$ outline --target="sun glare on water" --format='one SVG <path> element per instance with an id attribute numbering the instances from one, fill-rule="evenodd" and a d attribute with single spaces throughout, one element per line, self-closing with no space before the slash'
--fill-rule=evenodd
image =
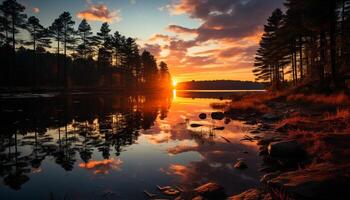
<path id="1" fill-rule="evenodd" d="M 174 88 L 175 87 L 177 86 L 177 81 L 175 80 L 174 79 L 172 84 Z"/>

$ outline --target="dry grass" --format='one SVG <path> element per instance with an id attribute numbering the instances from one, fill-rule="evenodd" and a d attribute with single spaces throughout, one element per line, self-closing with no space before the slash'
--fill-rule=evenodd
<path id="1" fill-rule="evenodd" d="M 275 128 L 278 129 L 288 126 L 291 127 L 296 126 L 301 123 L 310 123 L 313 121 L 309 119 L 311 118 L 309 118 L 300 116 L 292 116 L 292 117 L 284 119 L 279 122 L 275 125 Z"/>
<path id="2" fill-rule="evenodd" d="M 268 102 L 279 97 L 282 94 L 277 93 L 273 93 L 267 92 L 265 93 L 257 93 L 246 95 L 242 98 L 237 100 L 233 100 L 230 104 L 230 108 L 233 109 L 238 110 L 249 111 L 247 110 L 256 111 L 262 113 L 270 112 L 270 108 L 265 104 Z"/>
<path id="3" fill-rule="evenodd" d="M 226 102 L 224 103 L 212 103 L 211 102 L 210 107 L 214 109 L 221 110 L 227 107 L 229 104 L 230 103 Z"/>
<path id="4" fill-rule="evenodd" d="M 349 96 L 343 93 L 340 93 L 331 95 L 313 94 L 310 95 L 300 94 L 301 93 L 297 94 L 289 95 L 287 98 L 288 101 L 292 101 L 305 102 L 310 103 L 327 105 L 334 106 L 348 105 L 350 104 L 350 100 Z"/>
<path id="5" fill-rule="evenodd" d="M 348 109 L 338 109 L 336 113 L 334 114 L 326 113 L 324 118 L 326 119 L 324 120 L 346 120 L 350 119 L 350 110 Z"/>

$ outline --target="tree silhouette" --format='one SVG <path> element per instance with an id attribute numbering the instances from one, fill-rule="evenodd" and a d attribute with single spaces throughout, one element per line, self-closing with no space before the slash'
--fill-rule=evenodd
<path id="1" fill-rule="evenodd" d="M 79 38 L 81 42 L 79 46 L 78 44 L 78 53 L 81 57 L 86 59 L 88 56 L 92 56 L 92 55 L 93 50 L 91 44 L 93 43 L 92 40 L 92 36 L 91 27 L 86 20 L 87 19 L 83 19 L 79 25 L 78 30 L 78 35 L 81 37 Z"/>
<path id="2" fill-rule="evenodd" d="M 151 53 L 145 50 L 142 54 L 141 56 L 142 66 L 144 71 L 144 75 L 145 83 L 149 86 L 154 87 L 156 82 L 158 82 L 157 77 L 158 79 L 158 69 L 156 61 L 153 55 L 149 54 Z"/>
<path id="3" fill-rule="evenodd" d="M 276 86 L 276 76 L 280 73 L 276 73 L 273 66 L 279 65 L 286 66 L 288 70 L 281 72 L 282 78 L 286 74 L 292 73 L 292 79 L 295 86 L 301 83 L 318 81 L 321 86 L 319 89 L 326 88 L 340 89 L 345 88 L 345 80 L 350 78 L 350 71 L 348 61 L 349 50 L 348 46 L 349 42 L 348 36 L 350 31 L 349 24 L 350 16 L 349 14 L 350 0 L 327 0 L 323 1 L 313 0 L 306 1 L 290 0 L 286 0 L 285 4 L 286 8 L 286 13 L 282 15 L 281 26 L 275 27 L 276 29 L 272 33 L 270 27 L 272 17 L 276 14 L 276 10 L 269 19 L 264 31 L 264 34 L 260 42 L 260 47 L 256 54 L 254 72 L 257 80 L 271 80 L 272 86 Z"/>
<path id="4" fill-rule="evenodd" d="M 165 62 L 161 61 L 159 65 L 160 81 L 160 83 L 159 84 L 163 86 L 165 88 L 169 87 L 171 84 L 171 77 L 168 66 Z"/>
<path id="5" fill-rule="evenodd" d="M 12 45 L 12 69 L 11 78 L 13 83 L 11 84 L 15 84 L 14 81 L 16 70 L 16 62 L 15 64 L 16 58 L 15 59 L 16 53 L 16 34 L 19 33 L 19 28 L 25 28 L 25 22 L 26 14 L 23 13 L 25 9 L 25 7 L 17 2 L 16 0 L 5 0 L 0 7 L 1 10 L 3 14 L 5 22 L 5 26 L 6 34 L 8 34 L 7 31 L 11 32 L 12 38 L 11 37 Z M 8 30 L 7 28 L 7 24 L 9 25 L 10 29 Z"/>
<path id="6" fill-rule="evenodd" d="M 111 50 L 112 46 L 112 38 L 110 34 L 111 28 L 110 30 L 109 26 L 107 22 L 103 23 L 101 27 L 99 32 L 97 32 L 97 38 L 99 43 L 98 56 L 98 65 L 101 69 L 102 68 L 104 80 L 106 80 L 108 69 L 110 69 L 112 62 L 112 54 Z M 109 73 L 109 83 L 111 86 L 112 82 L 112 73 Z"/>
<path id="7" fill-rule="evenodd" d="M 46 86 L 56 86 L 55 90 L 60 90 L 63 85 L 66 93 L 70 87 L 81 86 L 84 90 L 91 86 L 109 86 L 109 89 L 131 89 L 153 88 L 160 79 L 160 75 L 157 66 L 157 62 L 153 55 L 148 52 L 144 59 L 144 63 L 141 62 L 141 58 L 138 46 L 135 39 L 123 36 L 117 31 L 112 35 L 110 34 L 111 30 L 108 23 L 103 23 L 97 35 L 94 35 L 89 24 L 85 19 L 81 21 L 76 32 L 74 29 L 75 22 L 69 12 L 64 12 L 57 18 L 52 23 L 47 29 L 40 24 L 40 20 L 33 16 L 25 21 L 26 16 L 23 13 L 25 7 L 14 0 L 6 0 L 0 6 L 0 51 L 1 55 L 6 55 L 12 53 L 12 56 L 4 56 L 0 57 L 0 62 L 9 67 L 12 58 L 12 66 L 8 68 L 0 68 L 1 74 L 1 79 L 0 84 L 3 86 L 14 86 L 14 80 L 18 86 L 37 87 L 39 80 L 42 87 L 35 89 L 42 90 L 47 90 Z M 25 28 L 29 33 L 29 37 L 16 38 L 17 34 L 22 32 Z M 16 49 L 15 45 L 20 41 L 20 43 L 26 45 Z M 55 43 L 54 51 L 50 48 L 50 41 Z M 15 61 L 19 67 L 15 71 Z M 27 36 L 24 33 L 19 36 Z"/>
<path id="8" fill-rule="evenodd" d="M 49 48 L 50 46 L 50 41 L 48 38 L 48 32 L 40 23 L 39 19 L 33 16 L 32 16 L 28 18 L 27 25 L 26 27 L 30 35 L 31 39 L 31 41 L 29 41 L 25 44 L 33 46 L 32 47 L 33 53 L 33 74 L 34 86 L 38 85 L 37 84 L 38 78 L 37 76 L 38 72 L 36 64 L 37 46 L 45 48 L 43 47 Z"/>
<path id="9" fill-rule="evenodd" d="M 60 70 L 61 72 L 60 65 L 60 58 L 59 60 L 60 54 L 60 43 L 63 36 L 62 35 L 63 28 L 63 24 L 60 18 L 56 18 L 49 28 L 51 37 L 57 42 L 57 48 L 56 46 L 57 52 L 56 50 L 57 58 L 56 68 L 57 74 L 57 85 L 59 85 L 60 79 Z"/>
<path id="10" fill-rule="evenodd" d="M 75 23 L 72 19 L 72 17 L 70 13 L 68 12 L 64 12 L 59 16 L 59 20 L 62 24 L 62 38 L 64 54 L 64 69 L 63 76 L 64 86 L 66 90 L 68 86 L 68 82 L 67 63 L 67 51 L 68 47 L 67 46 L 73 43 L 74 43 L 75 40 L 74 40 L 73 36 L 75 32 L 73 27 Z"/>

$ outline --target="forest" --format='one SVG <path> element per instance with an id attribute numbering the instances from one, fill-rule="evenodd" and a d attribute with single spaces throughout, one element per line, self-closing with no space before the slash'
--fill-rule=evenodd
<path id="1" fill-rule="evenodd" d="M 264 83 L 255 82 L 249 81 L 241 81 L 221 80 L 214 80 L 210 81 L 194 81 L 182 82 L 178 84 L 177 83 L 176 89 L 183 90 L 264 90 L 266 86 Z"/>
<path id="2" fill-rule="evenodd" d="M 76 23 L 69 12 L 64 12 L 55 19 L 49 27 L 44 27 L 36 16 L 28 16 L 24 13 L 25 7 L 15 0 L 5 0 L 0 6 L 0 61 L 1 65 L 0 72 L 0 86 L 4 88 L 23 88 L 38 89 L 57 88 L 65 90 L 76 88 L 99 88 L 122 89 L 129 88 L 138 89 L 142 88 L 149 89 L 170 89 L 171 79 L 167 64 L 163 62 L 158 63 L 154 56 L 146 50 L 141 53 L 135 39 L 121 35 L 118 31 L 111 33 L 111 28 L 107 22 L 103 23 L 96 35 L 92 32 L 90 24 L 84 18 L 76 28 Z"/>
<path id="3" fill-rule="evenodd" d="M 328 1 L 310 0 L 306 1 L 290 0 L 285 0 L 285 13 L 280 9 L 275 9 L 264 27 L 264 32 L 260 42 L 260 46 L 256 53 L 253 72 L 257 80 L 270 81 L 272 89 L 281 89 L 293 86 L 309 86 L 320 91 L 332 91 L 345 89 L 350 75 L 350 1 L 348 0 L 332 0 Z"/>

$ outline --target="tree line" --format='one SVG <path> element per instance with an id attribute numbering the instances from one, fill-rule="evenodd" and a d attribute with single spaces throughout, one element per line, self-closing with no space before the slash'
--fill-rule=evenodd
<path id="1" fill-rule="evenodd" d="M 286 8 L 284 13 L 281 9 L 275 9 L 264 27 L 264 32 L 260 42 L 260 46 L 256 53 L 253 72 L 259 81 L 269 81 L 273 89 L 279 89 L 288 86 L 299 86 L 304 84 L 313 83 L 321 88 L 340 89 L 346 88 L 346 82 L 350 75 L 350 0 L 310 0 L 306 1 L 292 0 L 286 0 L 284 4 Z"/>
<path id="2" fill-rule="evenodd" d="M 1 77 L 0 86 L 29 86 L 34 88 L 46 86 L 63 88 L 67 89 L 74 86 L 78 86 L 132 88 L 165 88 L 170 87 L 171 79 L 167 63 L 161 62 L 157 66 L 157 61 L 151 53 L 145 50 L 140 54 L 140 49 L 133 38 L 123 36 L 117 30 L 113 35 L 108 22 L 103 23 L 99 31 L 94 35 L 90 25 L 86 19 L 82 20 L 76 29 L 75 22 L 69 12 L 64 12 L 57 18 L 52 23 L 49 27 L 44 27 L 38 18 L 34 16 L 27 17 L 24 12 L 26 8 L 15 0 L 5 0 L 0 6 L 0 47 Z"/>
<path id="3" fill-rule="evenodd" d="M 244 81 L 224 80 L 196 81 L 192 81 L 182 82 L 178 84 L 177 83 L 176 89 L 181 90 L 262 90 L 266 88 L 265 84 L 257 82 L 249 81 Z"/>

